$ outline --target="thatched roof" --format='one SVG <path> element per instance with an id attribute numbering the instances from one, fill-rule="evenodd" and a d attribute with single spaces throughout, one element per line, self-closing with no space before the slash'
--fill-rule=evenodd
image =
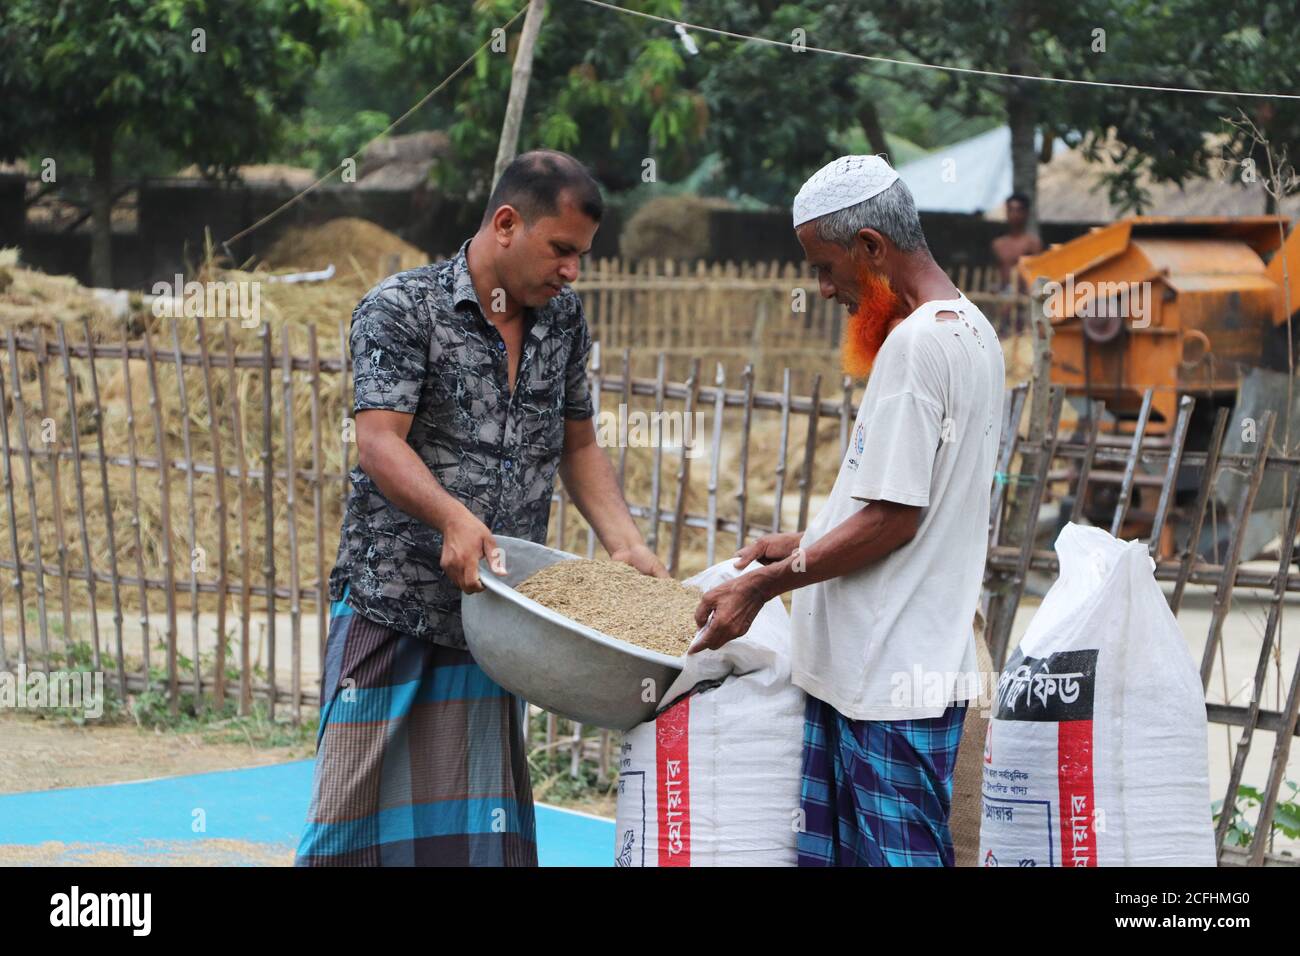
<path id="1" fill-rule="evenodd" d="M 1124 215 L 1108 201 L 1101 174 L 1113 165 L 1107 161 L 1090 163 L 1079 150 L 1070 150 L 1040 167 L 1038 186 L 1039 218 L 1045 221 L 1112 221 Z M 1266 195 L 1261 185 L 1202 178 L 1189 180 L 1182 188 L 1168 183 L 1155 183 L 1145 176 L 1141 181 L 1154 205 L 1142 211 L 1145 216 L 1234 216 L 1266 214 Z M 1300 194 L 1284 201 L 1282 213 L 1294 217 L 1300 214 Z"/>

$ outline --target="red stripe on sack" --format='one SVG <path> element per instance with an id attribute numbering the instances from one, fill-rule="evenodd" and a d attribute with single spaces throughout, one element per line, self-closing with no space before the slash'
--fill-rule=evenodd
<path id="1" fill-rule="evenodd" d="M 1093 774 L 1093 721 L 1089 720 L 1061 721 L 1058 725 L 1058 787 L 1060 804 L 1061 850 L 1061 866 L 1097 867 L 1096 833 L 1093 825 L 1095 812 Z"/>
<path id="2" fill-rule="evenodd" d="M 658 839 L 658 863 L 659 867 L 678 866 L 690 867 L 689 702 L 689 696 L 656 718 L 656 760 Z"/>

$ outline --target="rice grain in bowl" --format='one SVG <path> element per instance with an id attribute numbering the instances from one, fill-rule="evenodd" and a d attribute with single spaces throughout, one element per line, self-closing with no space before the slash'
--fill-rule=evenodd
<path id="1" fill-rule="evenodd" d="M 618 640 L 673 657 L 684 655 L 697 632 L 694 615 L 703 593 L 670 578 L 658 578 L 643 574 L 627 564 L 610 560 L 577 560 L 557 562 L 536 572 L 515 588 L 519 593 L 570 619 Z"/>

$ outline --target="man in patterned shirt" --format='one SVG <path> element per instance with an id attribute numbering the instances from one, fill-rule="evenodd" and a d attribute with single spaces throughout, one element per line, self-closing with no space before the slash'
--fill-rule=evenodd
<path id="1" fill-rule="evenodd" d="M 591 342 L 580 300 L 571 287 L 600 222 L 603 204 L 598 186 L 581 164 L 561 151 L 533 151 L 510 163 L 493 191 L 478 232 L 449 260 L 390 276 L 367 293 L 353 313 L 350 339 L 359 466 L 353 468 L 337 560 L 329 579 L 331 610 L 312 801 L 296 861 L 297 865 L 537 865 L 534 818 L 527 760 L 525 703 L 489 680 L 466 649 L 460 618 L 460 594 L 483 590 L 477 566 L 482 557 L 502 572 L 494 532 L 545 543 L 556 473 L 612 557 L 651 575 L 668 576 L 629 514 L 610 462 L 596 440 L 586 368 Z"/>

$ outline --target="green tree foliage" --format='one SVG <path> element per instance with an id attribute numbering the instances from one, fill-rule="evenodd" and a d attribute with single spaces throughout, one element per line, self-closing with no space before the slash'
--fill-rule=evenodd
<path id="1" fill-rule="evenodd" d="M 1084 148 L 1095 157 L 1108 148 L 1118 168 L 1106 176 L 1111 201 L 1122 208 L 1140 210 L 1149 200 L 1139 181 L 1144 172 L 1156 180 L 1182 184 L 1189 178 L 1221 175 L 1221 159 L 1252 160 L 1261 172 L 1269 168 L 1262 146 L 1231 121 L 1245 112 L 1276 153 L 1288 150 L 1300 139 L 1300 103 L 1294 100 L 1172 94 L 1116 90 L 1084 90 L 1070 96 L 1061 119 L 1053 118 L 1052 126 L 1063 133 L 1083 131 Z M 1300 69 L 1294 53 L 1300 46 L 1300 17 L 1277 3 L 1246 6 L 1203 0 L 1179 0 L 1159 5 L 1128 0 L 1113 0 L 1110 21 L 1122 27 L 1108 32 L 1108 53 L 1097 59 L 1092 73 L 1099 78 L 1210 90 L 1300 93 Z M 1103 140 L 1106 131 L 1113 131 L 1113 143 Z M 1240 180 L 1242 169 L 1238 165 L 1231 174 Z"/>
<path id="2" fill-rule="evenodd" d="M 655 157 L 659 178 L 686 174 L 697 159 L 708 119 L 702 96 L 683 81 L 683 51 L 671 31 L 646 30 L 646 22 L 573 4 L 552 2 L 537 43 L 520 150 L 541 147 L 563 149 L 584 157 L 609 188 L 620 189 L 640 183 L 645 157 Z M 444 123 L 459 161 L 441 168 L 442 186 L 468 195 L 484 191 L 489 184 L 503 118 L 521 20 L 507 33 L 477 55 L 471 69 L 456 80 L 449 97 L 453 104 Z M 472 3 L 413 2 L 389 4 L 383 31 L 401 42 L 403 71 L 426 77 L 428 87 L 460 65 L 518 10 L 519 0 L 478 0 Z M 680 0 L 645 0 L 640 8 L 668 16 L 678 16 Z"/>
<path id="3" fill-rule="evenodd" d="M 885 126 L 928 149 L 981 131 L 996 121 L 965 113 L 929 96 L 932 77 L 694 32 L 698 55 L 691 55 L 670 25 L 596 9 L 573 0 L 551 0 L 538 42 L 520 148 L 555 147 L 579 154 L 611 190 L 646 189 L 646 159 L 655 160 L 655 180 L 680 182 L 706 168 L 711 171 L 706 191 L 785 204 L 811 170 L 851 147 L 885 150 Z M 327 169 L 360 144 L 342 136 L 328 141 L 327 129 L 368 107 L 393 118 L 474 53 L 518 8 L 518 0 L 392 0 L 374 6 L 376 30 L 329 57 L 299 137 L 305 155 Z M 465 195 L 483 191 L 490 180 L 519 31 L 518 21 L 502 44 L 478 54 L 471 69 L 403 125 L 402 131 L 441 127 L 450 133 L 457 158 L 438 171 L 442 187 Z M 734 0 L 692 0 L 684 14 L 681 0 L 631 0 L 625 5 L 672 19 L 683 17 L 788 42 L 797 27 L 812 45 L 892 47 L 860 5 L 849 0 L 819 3 L 738 2 Z M 400 87 L 407 98 L 396 103 L 387 98 Z"/>
<path id="4" fill-rule="evenodd" d="M 911 59 L 999 72 L 1178 88 L 1294 92 L 1300 85 L 1294 51 L 1300 39 L 1300 24 L 1293 12 L 1271 3 L 1245 7 L 1213 0 L 1082 0 L 1064 5 L 1048 0 L 966 0 L 961 4 L 932 0 L 898 0 L 873 11 L 879 27 Z M 1227 136 L 1229 154 L 1249 154 L 1255 149 L 1221 119 L 1244 107 L 1266 130 L 1274 145 L 1293 141 L 1299 131 L 1292 102 L 1047 83 L 945 72 L 933 87 L 931 101 L 955 104 L 970 115 L 986 114 L 993 96 L 1011 128 L 1014 187 L 1032 197 L 1036 194 L 1035 130 L 1044 130 L 1082 147 L 1090 158 L 1099 159 L 1106 150 L 1116 167 L 1105 174 L 1112 203 L 1137 212 L 1149 200 L 1139 182 L 1144 173 L 1156 180 L 1177 183 L 1208 174 L 1219 151 L 1210 137 Z"/>
<path id="5" fill-rule="evenodd" d="M 220 170 L 269 157 L 279 141 L 286 114 L 300 108 L 323 50 L 341 42 L 366 23 L 370 11 L 360 0 L 8 0 L 0 8 L 0 149 L 6 159 L 28 154 L 91 163 L 95 178 L 92 255 L 93 282 L 104 285 L 111 283 L 109 215 L 112 176 L 140 173 L 117 159 L 119 144 L 128 140 L 140 149 L 168 151 L 205 167 Z"/>

